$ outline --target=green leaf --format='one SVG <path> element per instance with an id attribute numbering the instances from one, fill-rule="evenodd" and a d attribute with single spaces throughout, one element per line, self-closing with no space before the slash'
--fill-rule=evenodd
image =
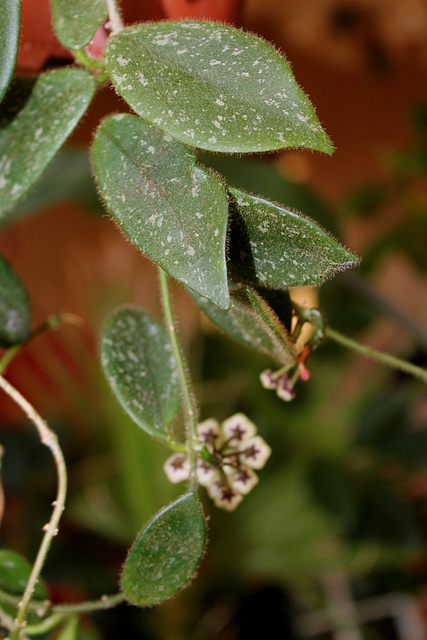
<path id="1" fill-rule="evenodd" d="M 79 619 L 77 615 L 69 617 L 59 632 L 55 637 L 55 640 L 76 640 L 78 631 Z"/>
<path id="2" fill-rule="evenodd" d="M 51 0 L 51 6 L 54 30 L 60 42 L 66 47 L 72 49 L 80 49 L 89 43 L 99 26 L 103 24 L 107 16 L 107 6 L 105 0 Z"/>
<path id="3" fill-rule="evenodd" d="M 116 311 L 108 321 L 102 336 L 101 355 L 102 365 L 107 378 L 114 392 L 123 408 L 141 428 L 154 437 L 166 439 L 169 427 L 180 405 L 180 388 L 171 346 L 164 328 L 148 314 L 133 308 L 123 308 Z"/>
<path id="4" fill-rule="evenodd" d="M 93 147 L 93 159 L 95 171 L 101 193 L 109 210 L 122 230 L 137 247 L 172 276 L 197 293 L 208 298 L 223 308 L 227 308 L 229 304 L 225 255 L 225 245 L 228 214 L 228 204 L 225 189 L 218 178 L 196 164 L 196 158 L 192 151 L 160 130 L 134 116 L 121 114 L 106 119 L 97 131 Z"/>
<path id="5" fill-rule="evenodd" d="M 20 0 L 3 0 L 0 4 L 0 101 L 3 99 L 12 77 L 16 62 L 19 38 L 21 9 Z"/>
<path id="6" fill-rule="evenodd" d="M 74 202 L 80 206 L 90 210 L 91 212 L 103 214 L 104 208 L 97 194 L 96 188 L 91 173 L 87 148 L 78 148 L 67 146 L 59 151 L 42 176 L 34 186 L 6 217 L 2 222 L 0 219 L 0 227 L 10 224 L 18 219 L 34 214 L 43 209 L 54 206 L 63 202 Z"/>
<path id="7" fill-rule="evenodd" d="M 206 542 L 206 526 L 202 510 L 196 494 L 192 492 L 182 496 L 155 516 L 139 535 L 130 550 L 122 575 L 122 589 L 127 599 L 134 604 L 141 606 L 148 606 L 160 603 L 174 595 L 188 583 L 197 571 L 204 553 Z"/>
<path id="8" fill-rule="evenodd" d="M 240 157 L 232 155 L 216 154 L 209 152 L 198 152 L 199 161 L 206 166 L 212 168 L 223 176 L 228 184 L 243 191 L 251 193 L 283 205 L 293 210 L 310 212 L 310 216 L 325 229 L 333 234 L 337 234 L 337 217 L 334 213 L 332 207 L 324 201 L 308 183 L 296 182 L 279 173 L 274 158 Z"/>
<path id="9" fill-rule="evenodd" d="M 0 549 L 0 589 L 12 595 L 21 596 L 25 590 L 32 568 L 31 564 L 23 557 L 15 552 L 4 549 Z M 47 591 L 42 581 L 38 581 L 35 587 L 33 596 L 33 600 L 42 602 L 47 599 Z M 1 606 L 7 613 L 13 617 L 16 615 L 16 607 L 2 603 Z M 28 615 L 28 620 L 30 623 L 40 621 L 39 615 L 30 613 Z"/>
<path id="10" fill-rule="evenodd" d="M 0 112 L 0 219 L 6 216 L 36 181 L 86 111 L 94 93 L 95 83 L 91 75 L 83 69 L 67 68 L 43 74 L 36 82 L 13 83 Z"/>
<path id="11" fill-rule="evenodd" d="M 30 332 L 30 305 L 27 291 L 19 278 L 8 262 L 0 255 L 0 347 L 6 348 L 16 344 L 24 343 L 28 340 Z"/>
<path id="12" fill-rule="evenodd" d="M 193 294 L 194 299 L 202 310 L 217 327 L 236 340 L 253 349 L 265 354 L 281 365 L 291 365 L 295 363 L 295 348 L 289 334 L 271 307 L 258 295 L 252 290 L 245 288 L 231 292 L 231 303 L 229 311 L 224 311 L 201 297 Z"/>
<path id="13" fill-rule="evenodd" d="M 228 152 L 255 152 L 299 146 L 332 153 L 332 144 L 318 121 L 312 106 L 297 84 L 287 61 L 268 43 L 252 35 L 223 24 L 205 21 L 177 21 L 140 24 L 123 30 L 109 39 L 105 51 L 106 65 L 116 89 L 138 115 L 157 125 L 186 144 L 208 150 Z"/>
<path id="14" fill-rule="evenodd" d="M 230 189 L 231 205 L 231 214 L 229 256 L 229 272 L 232 280 L 258 286 L 280 289 L 296 286 L 318 285 L 336 272 L 358 264 L 358 258 L 344 248 L 313 221 L 283 207 L 258 197 L 253 196 L 235 189 Z"/>
<path id="15" fill-rule="evenodd" d="M 10 594 L 15 595 L 22 595 L 27 584 L 32 568 L 30 564 L 24 557 L 13 551 L 4 549 L 0 549 L 0 588 Z M 36 585 L 34 592 L 34 598 L 38 600 L 46 599 L 47 595 L 46 590 L 42 582 L 39 581 Z"/>

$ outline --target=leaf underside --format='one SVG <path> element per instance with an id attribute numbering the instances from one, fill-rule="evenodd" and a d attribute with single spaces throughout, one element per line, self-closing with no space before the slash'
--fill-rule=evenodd
<path id="1" fill-rule="evenodd" d="M 170 425 L 180 406 L 180 389 L 172 350 L 166 332 L 162 326 L 148 314 L 136 308 L 121 308 L 112 315 L 103 332 L 101 348 L 101 360 L 104 372 L 116 396 L 123 408 L 139 426 L 152 436 L 166 440 Z"/>
<path id="2" fill-rule="evenodd" d="M 247 347 L 255 350 L 268 356 L 280 365 L 291 365 L 295 363 L 295 347 L 283 324 L 279 320 L 276 313 L 264 302 L 266 312 L 271 320 L 268 324 L 257 308 L 251 301 L 249 294 L 250 289 L 244 288 L 231 292 L 231 303 L 229 311 L 224 311 L 199 296 L 192 295 L 198 305 L 213 323 L 222 331 Z M 282 292 L 283 296 L 288 297 L 287 292 Z"/>
<path id="3" fill-rule="evenodd" d="M 255 36 L 219 22 L 183 21 L 140 24 L 123 30 L 109 39 L 105 52 L 106 64 L 115 88 L 137 114 L 158 126 L 186 144 L 203 149 L 226 152 L 257 152 L 298 146 L 333 153 L 332 144 L 320 124 L 308 99 L 298 86 L 287 61 L 271 45 Z"/>
<path id="4" fill-rule="evenodd" d="M 202 510 L 196 494 L 192 492 L 184 495 L 156 515 L 137 537 L 130 551 L 123 570 L 122 579 L 122 589 L 128 600 L 134 604 L 141 606 L 149 606 L 160 603 L 174 595 L 190 581 L 199 567 L 206 545 L 206 526 Z"/>
<path id="5" fill-rule="evenodd" d="M 55 154 L 76 126 L 88 107 L 95 90 L 94 78 L 84 69 L 67 68 L 46 73 L 39 77 L 35 83 L 28 81 L 12 83 L 12 87 L 0 109 L 0 219 L 5 217 L 38 179 Z"/>
<path id="6" fill-rule="evenodd" d="M 169 274 L 190 289 L 211 300 L 223 308 L 227 308 L 229 304 L 225 255 L 225 246 L 228 215 L 228 203 L 225 189 L 218 177 L 197 165 L 194 153 L 187 147 L 155 127 L 135 116 L 120 114 L 106 119 L 98 129 L 93 146 L 93 160 L 96 177 L 102 197 L 116 222 L 133 244 Z"/>

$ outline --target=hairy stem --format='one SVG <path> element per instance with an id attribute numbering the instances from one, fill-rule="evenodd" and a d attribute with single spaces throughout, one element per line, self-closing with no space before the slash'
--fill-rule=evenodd
<path id="1" fill-rule="evenodd" d="M 86 54 L 84 49 L 76 49 L 73 53 L 76 60 L 86 68 L 99 70 L 104 68 L 105 64 L 103 60 L 96 60 L 91 58 Z"/>
<path id="2" fill-rule="evenodd" d="M 112 608 L 126 601 L 126 596 L 122 593 L 118 593 L 111 595 L 102 595 L 99 599 L 90 601 L 85 601 L 78 603 L 63 604 L 53 605 L 48 601 L 39 602 L 35 601 L 30 602 L 27 609 L 38 614 L 41 618 L 47 615 L 68 615 L 84 613 L 89 613 L 100 610 L 104 610 Z M 0 589 L 0 603 L 8 604 L 13 606 L 17 606 L 21 600 L 21 596 L 12 595 Z"/>
<path id="3" fill-rule="evenodd" d="M 197 440 L 197 409 L 191 388 L 191 385 L 183 353 L 179 341 L 176 329 L 170 294 L 167 274 L 159 267 L 159 273 L 161 296 L 165 321 L 177 367 L 180 383 L 183 401 L 184 418 L 188 433 L 190 443 L 195 443 Z M 192 445 L 190 453 L 192 471 L 195 471 L 196 461 L 196 453 Z M 192 488 L 194 488 L 195 479 L 195 474 L 191 473 Z"/>
<path id="4" fill-rule="evenodd" d="M 106 0 L 111 28 L 112 34 L 116 34 L 124 28 L 124 26 L 118 6 L 116 0 Z"/>
<path id="5" fill-rule="evenodd" d="M 427 370 L 421 368 L 401 359 L 360 344 L 353 340 L 326 326 L 325 335 L 326 336 L 343 346 L 358 352 L 388 367 L 402 371 L 415 377 L 427 384 Z"/>
<path id="6" fill-rule="evenodd" d="M 24 397 L 4 378 L 0 375 L 0 388 L 18 405 L 37 428 L 41 442 L 50 449 L 56 465 L 58 482 L 56 499 L 53 504 L 54 508 L 49 522 L 43 528 L 45 532 L 35 561 L 23 595 L 18 606 L 15 628 L 10 636 L 10 640 L 19 640 L 25 623 L 28 606 L 38 580 L 53 537 L 57 534 L 59 522 L 64 508 L 67 489 L 67 475 L 64 457 L 56 436 L 49 428 L 47 424 Z"/>

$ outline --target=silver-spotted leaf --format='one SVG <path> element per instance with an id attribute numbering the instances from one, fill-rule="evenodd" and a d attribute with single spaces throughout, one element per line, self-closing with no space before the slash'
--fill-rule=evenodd
<path id="1" fill-rule="evenodd" d="M 247 288 L 231 291 L 231 302 L 229 311 L 222 310 L 205 299 L 193 294 L 194 299 L 202 310 L 217 327 L 231 337 L 248 347 L 265 354 L 281 365 L 291 365 L 295 363 L 295 347 L 288 332 L 272 309 L 265 300 L 260 303 L 258 294 Z M 286 296 L 287 292 L 282 293 Z"/>
<path id="2" fill-rule="evenodd" d="M 317 118 L 310 102 L 298 86 L 287 61 L 271 45 L 255 36 L 223 24 L 205 21 L 177 21 L 141 24 L 123 30 L 109 39 L 105 52 L 105 60 L 115 88 L 137 114 L 155 124 L 186 144 L 208 150 L 228 152 L 255 152 L 299 146 L 332 153 L 333 147 Z"/>
<path id="3" fill-rule="evenodd" d="M 229 273 L 233 280 L 256 286 L 260 285 L 271 288 L 280 289 L 296 286 L 318 285 L 338 271 L 357 265 L 359 260 L 323 230 L 312 220 L 269 201 L 232 188 L 229 191 L 231 200 L 230 204 L 231 216 L 229 252 Z"/>
<path id="4" fill-rule="evenodd" d="M 148 606 L 160 603 L 174 595 L 188 583 L 197 571 L 205 550 L 207 533 L 204 516 L 196 494 L 192 492 L 182 496 L 155 516 L 137 537 L 130 551 L 123 570 L 122 579 L 122 589 L 126 597 L 131 603 L 141 606 Z"/>
<path id="5" fill-rule="evenodd" d="M 20 0 L 3 0 L 0 4 L 0 101 L 1 101 L 9 85 L 15 67 L 19 38 L 21 5 Z"/>
<path id="6" fill-rule="evenodd" d="M 30 305 L 28 295 L 26 290 L 20 279 L 7 261 L 7 260 L 0 256 L 0 347 L 6 348 L 16 344 L 20 344 L 26 342 L 30 333 Z"/>
<path id="7" fill-rule="evenodd" d="M 106 119 L 98 129 L 93 146 L 93 161 L 97 180 L 101 194 L 109 210 L 120 227 L 133 243 L 159 266 L 190 289 L 211 300 L 223 308 L 227 308 L 229 304 L 225 255 L 225 245 L 228 214 L 228 203 L 225 189 L 218 177 L 197 165 L 193 151 L 160 130 L 135 116 L 120 114 Z"/>
<path id="8" fill-rule="evenodd" d="M 87 109 L 94 93 L 95 83 L 90 73 L 82 69 L 68 68 L 50 72 L 40 76 L 36 82 L 28 81 L 13 83 L 0 109 L 0 219 L 6 215 L 38 179 L 52 158 L 78 123 L 80 119 Z"/>
<path id="9" fill-rule="evenodd" d="M 166 332 L 162 326 L 148 314 L 136 308 L 121 308 L 114 313 L 106 324 L 102 337 L 101 352 L 101 359 L 104 372 L 117 398 L 124 409 L 140 427 L 152 436 L 162 439 L 167 437 L 169 427 L 180 405 L 180 389 L 173 354 Z"/>
<path id="10" fill-rule="evenodd" d="M 56 35 L 61 43 L 66 47 L 72 49 L 80 49 L 89 43 L 99 26 L 103 24 L 107 16 L 107 6 L 105 0 L 51 0 L 51 4 L 53 24 Z"/>

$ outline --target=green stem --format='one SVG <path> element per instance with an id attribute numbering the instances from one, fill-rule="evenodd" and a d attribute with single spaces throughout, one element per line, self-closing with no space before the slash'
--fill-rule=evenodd
<path id="1" fill-rule="evenodd" d="M 124 27 L 119 9 L 118 8 L 116 0 L 106 0 L 111 28 L 112 34 L 115 34 L 122 30 Z"/>
<path id="2" fill-rule="evenodd" d="M 413 338 L 423 350 L 427 352 L 427 331 L 420 325 L 405 311 L 398 307 L 384 296 L 366 280 L 361 276 L 354 273 L 347 272 L 342 276 L 345 286 L 356 292 L 368 302 L 376 307 L 378 311 L 389 316 L 402 326 Z"/>
<path id="3" fill-rule="evenodd" d="M 82 319 L 74 314 L 66 313 L 61 314 L 50 315 L 41 325 L 32 331 L 26 343 L 16 345 L 8 349 L 0 360 L 0 375 L 2 375 L 11 361 L 27 343 L 45 331 L 50 329 L 54 330 L 58 329 L 61 324 L 65 323 L 77 325 L 83 323 Z"/>
<path id="4" fill-rule="evenodd" d="M 73 52 L 76 60 L 83 66 L 90 69 L 97 70 L 104 69 L 105 65 L 104 59 L 98 60 L 90 58 L 83 49 L 78 49 Z"/>
<path id="5" fill-rule="evenodd" d="M 118 593 L 110 596 L 104 595 L 100 599 L 92 601 L 86 601 L 74 604 L 70 604 L 56 605 L 52 607 L 52 611 L 59 614 L 73 614 L 90 613 L 96 611 L 109 609 L 127 601 L 125 595 L 122 593 Z"/>
<path id="6" fill-rule="evenodd" d="M 24 397 L 4 378 L 0 375 L 0 388 L 18 405 L 37 428 L 41 442 L 51 450 L 56 466 L 58 482 L 56 499 L 53 504 L 54 508 L 50 519 L 43 529 L 45 532 L 35 561 L 23 595 L 18 606 L 15 628 L 10 636 L 10 640 L 19 640 L 25 622 L 28 606 L 38 580 L 53 537 L 57 535 L 59 522 L 64 508 L 67 489 L 67 475 L 64 457 L 56 436 L 49 428 L 47 424 Z"/>
<path id="7" fill-rule="evenodd" d="M 183 400 L 184 417 L 190 442 L 190 456 L 192 473 L 191 474 L 191 488 L 195 489 L 195 470 L 197 459 L 196 451 L 194 446 L 197 441 L 197 420 L 198 414 L 196 404 L 192 393 L 190 381 L 184 357 L 180 346 L 175 324 L 171 301 L 167 274 L 159 267 L 159 273 L 161 296 L 165 321 L 177 367 Z"/>
<path id="8" fill-rule="evenodd" d="M 49 601 L 37 602 L 33 601 L 28 603 L 28 610 L 35 612 L 41 617 L 48 615 L 68 615 L 84 613 L 89 613 L 100 610 L 104 610 L 112 608 L 126 601 L 126 596 L 122 593 L 118 593 L 110 596 L 105 595 L 96 600 L 76 603 L 52 605 Z M 17 607 L 22 598 L 19 596 L 12 595 L 4 591 L 0 590 L 0 602 Z"/>
<path id="9" fill-rule="evenodd" d="M 326 336 L 343 346 L 358 352 L 388 367 L 399 370 L 412 375 L 427 384 L 427 370 L 390 355 L 360 344 L 351 339 L 326 326 L 325 333 Z"/>
<path id="10" fill-rule="evenodd" d="M 21 350 L 22 346 L 23 345 L 15 345 L 7 350 L 4 354 L 2 358 L 0 360 L 0 375 L 3 374 L 9 364 L 15 356 Z"/>
<path id="11" fill-rule="evenodd" d="M 66 616 L 62 614 L 55 614 L 50 616 L 38 624 L 26 626 L 25 631 L 27 635 L 43 635 L 54 629 L 64 620 L 66 619 Z"/>

